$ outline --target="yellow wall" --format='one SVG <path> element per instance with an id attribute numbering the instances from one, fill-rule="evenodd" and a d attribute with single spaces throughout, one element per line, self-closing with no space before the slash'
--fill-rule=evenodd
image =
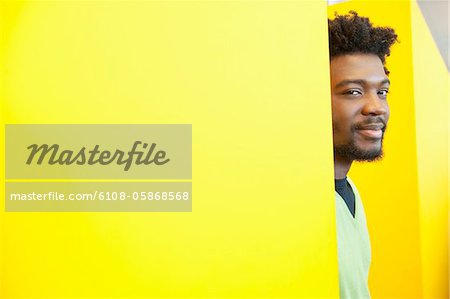
<path id="1" fill-rule="evenodd" d="M 350 175 L 356 183 L 364 201 L 372 245 L 372 265 L 369 281 L 373 298 L 448 298 L 448 264 L 447 197 L 448 177 L 446 168 L 448 151 L 447 145 L 448 123 L 447 106 L 447 72 L 416 4 L 408 1 L 350 1 L 336 5 L 330 6 L 328 10 L 330 18 L 335 12 L 344 13 L 354 9 L 361 15 L 369 17 L 375 24 L 393 27 L 399 35 L 400 43 L 393 47 L 391 56 L 387 60 L 387 66 L 391 72 L 390 77 L 392 83 L 389 99 L 391 114 L 385 141 L 385 157 L 382 162 L 355 164 L 352 168 Z"/>
<path id="2" fill-rule="evenodd" d="M 448 282 L 448 267 L 448 155 L 449 151 L 448 144 L 449 121 L 448 116 L 448 72 L 446 67 L 429 31 L 417 4 L 415 2 L 412 6 L 412 30 L 413 52 L 415 113 L 416 119 L 417 149 L 418 160 L 417 162 L 419 183 L 421 234 L 422 266 L 423 285 L 424 297 L 429 298 L 449 298 Z"/>
<path id="3" fill-rule="evenodd" d="M 337 297 L 338 291 L 328 61 L 326 1 L 268 2 L 121 2 L 1 1 L 1 107 L 2 123 L 193 123 L 193 213 L 0 213 L 0 298 L 66 296 L 93 296 L 156 297 L 160 296 L 255 297 Z M 329 7 L 328 14 L 354 9 L 381 25 L 394 26 L 402 42 L 395 46 L 388 62 L 392 84 L 390 97 L 391 117 L 385 144 L 386 158 L 380 163 L 354 165 L 350 174 L 363 196 L 372 243 L 371 291 L 374 298 L 448 298 L 447 170 L 448 96 L 448 75 L 415 3 L 404 1 L 352 1 Z M 0 168 L 4 167 L 4 150 L 1 146 Z"/>
<path id="4" fill-rule="evenodd" d="M 161 296 L 214 297 L 229 296 L 252 297 L 336 297 L 338 292 L 333 176 L 326 12 L 326 1 L 308 2 L 200 2 L 40 1 L 2 3 L 4 9 L 5 91 L 2 101 L 6 123 L 193 123 L 193 213 L 1 213 L 1 281 L 0 296 L 4 298 L 64 296 L 93 296 L 156 297 Z"/>

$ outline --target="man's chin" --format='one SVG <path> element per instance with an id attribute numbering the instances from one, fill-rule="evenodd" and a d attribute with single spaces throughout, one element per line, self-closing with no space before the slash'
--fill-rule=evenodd
<path id="1" fill-rule="evenodd" d="M 366 152 L 356 157 L 355 157 L 354 161 L 363 162 L 372 162 L 381 160 L 383 157 L 383 153 L 382 151 L 378 151 L 376 152 Z"/>
<path id="2" fill-rule="evenodd" d="M 352 161 L 369 162 L 381 160 L 383 156 L 383 152 L 381 147 L 377 147 L 373 149 L 363 149 L 354 145 L 345 145 L 343 146 L 335 147 L 334 150 L 335 155 L 337 155 L 341 157 Z"/>

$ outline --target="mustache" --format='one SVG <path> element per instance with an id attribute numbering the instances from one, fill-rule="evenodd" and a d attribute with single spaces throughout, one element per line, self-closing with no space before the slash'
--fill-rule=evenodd
<path id="1" fill-rule="evenodd" d="M 352 131 L 353 132 L 357 130 L 363 129 L 366 126 L 374 124 L 382 124 L 382 128 L 381 129 L 383 134 L 386 129 L 387 125 L 385 120 L 383 117 L 379 116 L 374 117 L 372 116 L 363 121 L 352 125 L 351 129 Z"/>

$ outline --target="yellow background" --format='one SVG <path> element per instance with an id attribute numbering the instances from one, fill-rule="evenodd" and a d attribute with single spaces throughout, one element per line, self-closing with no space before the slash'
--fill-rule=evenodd
<path id="1" fill-rule="evenodd" d="M 193 211 L 189 213 L 2 213 L 2 296 L 7 298 L 63 296 L 174 297 L 266 297 L 338 296 L 338 288 L 332 160 L 331 115 L 329 89 L 326 2 L 43 2 L 3 2 L 5 30 L 4 109 L 6 123 L 191 123 L 193 132 Z"/>
<path id="2" fill-rule="evenodd" d="M 1 123 L 193 123 L 193 213 L 0 213 L 0 298 L 33 297 L 180 297 L 338 297 L 338 291 L 333 182 L 331 115 L 329 90 L 326 1 L 270 2 L 129 2 L 1 1 Z M 395 46 L 388 62 L 392 87 L 390 96 L 391 116 L 385 144 L 386 159 L 379 163 L 354 165 L 350 174 L 363 197 L 372 244 L 371 292 L 374 298 L 448 298 L 448 73 L 415 2 L 401 1 L 351 1 L 327 8 L 329 15 L 354 9 L 381 25 L 394 26 L 402 42 Z M 1 168 L 4 163 L 2 146 Z"/>

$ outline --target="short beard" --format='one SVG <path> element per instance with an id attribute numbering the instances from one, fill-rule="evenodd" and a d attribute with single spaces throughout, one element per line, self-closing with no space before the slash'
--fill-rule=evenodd
<path id="1" fill-rule="evenodd" d="M 347 160 L 354 161 L 363 161 L 370 162 L 374 161 L 381 160 L 384 154 L 382 149 L 383 145 L 384 134 L 387 127 L 385 121 L 380 117 L 375 118 L 370 118 L 366 121 L 362 123 L 352 125 L 350 129 L 353 135 L 360 127 L 366 124 L 378 123 L 382 123 L 385 125 L 382 129 L 382 135 L 380 147 L 381 148 L 369 151 L 367 150 L 363 150 L 356 145 L 353 138 L 346 144 L 338 146 L 334 146 L 334 153 L 335 157 L 338 156 Z"/>
<path id="2" fill-rule="evenodd" d="M 347 160 L 356 161 L 363 161 L 370 162 L 374 161 L 381 160 L 383 156 L 382 143 L 379 149 L 369 151 L 360 149 L 361 148 L 357 147 L 353 141 L 352 141 L 347 144 L 336 147 L 334 147 L 334 155 L 343 158 Z"/>

